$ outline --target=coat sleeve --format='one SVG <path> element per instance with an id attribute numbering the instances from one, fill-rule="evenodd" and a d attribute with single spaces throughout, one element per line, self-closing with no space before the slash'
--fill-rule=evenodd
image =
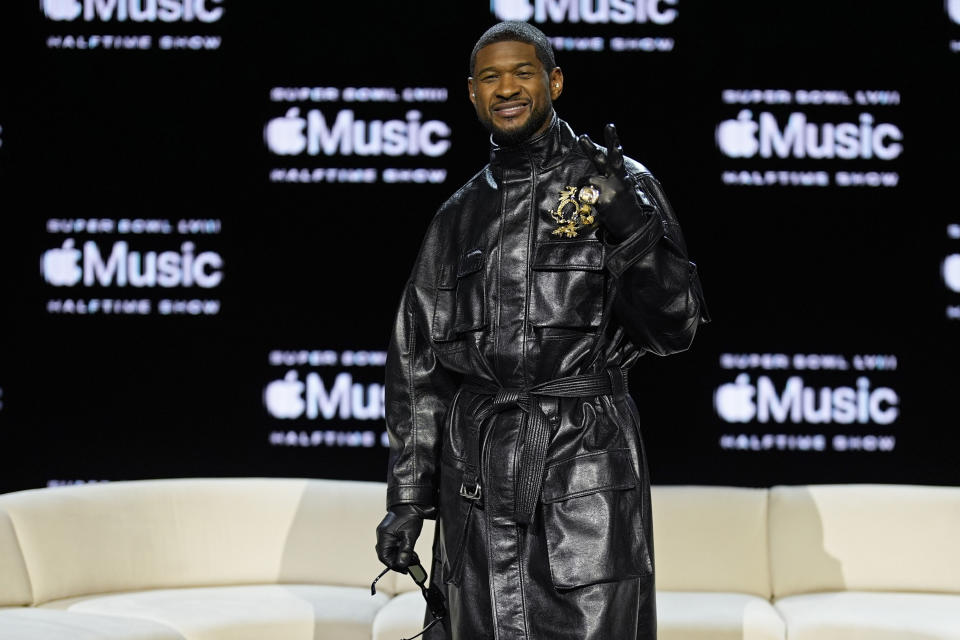
<path id="1" fill-rule="evenodd" d="M 696 264 L 688 259 L 686 247 L 677 219 L 658 181 L 647 171 L 631 174 L 636 183 L 637 195 L 647 219 L 639 229 L 618 244 L 608 244 L 606 266 L 617 280 L 617 293 L 613 305 L 615 315 L 633 341 L 639 346 L 658 355 L 667 355 L 688 349 L 699 325 L 709 322 L 710 318 L 704 299 Z"/>
<path id="2" fill-rule="evenodd" d="M 443 419 L 457 386 L 453 375 L 441 365 L 432 347 L 427 321 L 431 316 L 436 284 L 435 270 L 429 262 L 431 241 L 428 233 L 411 277 L 404 290 L 395 318 L 387 355 L 385 381 L 385 416 L 390 448 L 387 475 L 387 508 L 404 503 L 415 503 L 426 506 L 437 506 L 438 472 Z"/>

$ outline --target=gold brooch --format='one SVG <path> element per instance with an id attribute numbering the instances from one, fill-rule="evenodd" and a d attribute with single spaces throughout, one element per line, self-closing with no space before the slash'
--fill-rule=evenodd
<path id="1" fill-rule="evenodd" d="M 577 187 L 567 186 L 560 190 L 558 206 L 555 211 L 551 212 L 551 216 L 559 225 L 551 232 L 555 235 L 562 235 L 569 238 L 577 236 L 580 229 L 596 227 L 592 206 L 599 200 L 599 191 L 594 185 L 588 185 L 581 188 L 577 194 Z"/>

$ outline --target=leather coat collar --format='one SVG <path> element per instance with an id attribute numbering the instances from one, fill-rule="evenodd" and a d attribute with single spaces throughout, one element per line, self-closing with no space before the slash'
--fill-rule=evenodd
<path id="1" fill-rule="evenodd" d="M 571 127 L 553 112 L 550 126 L 541 135 L 519 144 L 511 146 L 497 146 L 491 139 L 490 162 L 491 167 L 504 170 L 529 169 L 531 163 L 537 170 L 543 170 L 555 166 L 560 163 L 566 153 L 574 146 L 575 136 Z"/>

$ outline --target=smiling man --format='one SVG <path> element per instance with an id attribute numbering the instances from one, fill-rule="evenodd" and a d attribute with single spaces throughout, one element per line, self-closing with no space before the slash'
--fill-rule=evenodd
<path id="1" fill-rule="evenodd" d="M 545 64 L 538 58 L 536 47 L 525 42 L 507 40 L 492 42 L 475 51 L 471 58 L 471 66 L 475 69 L 468 81 L 468 89 L 479 119 L 492 135 L 495 143 L 501 146 L 513 146 L 541 134 L 548 128 L 553 112 L 552 101 L 561 95 L 563 84 L 563 73 L 552 61 L 552 51 L 547 49 L 548 60 Z M 547 73 L 547 84 L 543 80 L 543 74 Z"/>
<path id="2" fill-rule="evenodd" d="M 666 355 L 688 349 L 699 325 L 709 321 L 695 265 L 689 260 L 677 220 L 658 182 L 642 165 L 622 154 L 613 124 L 606 127 L 604 149 L 557 117 L 552 103 L 563 93 L 563 76 L 544 33 L 524 22 L 502 22 L 485 31 L 471 53 L 468 92 L 479 119 L 491 135 L 490 163 L 440 207 L 430 224 L 400 302 L 387 358 L 386 419 L 390 442 L 386 516 L 377 528 L 377 556 L 390 568 L 422 577 L 413 548 L 425 518 L 437 519 L 424 637 L 433 640 L 656 640 L 654 562 L 649 479 L 638 410 L 628 390 L 627 373 L 645 352 Z"/>

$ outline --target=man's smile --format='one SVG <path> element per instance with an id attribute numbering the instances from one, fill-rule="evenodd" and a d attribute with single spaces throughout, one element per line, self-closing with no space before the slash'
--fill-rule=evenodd
<path id="1" fill-rule="evenodd" d="M 525 100 L 513 100 L 495 105 L 491 110 L 493 114 L 500 118 L 511 120 L 516 118 L 527 111 L 530 103 Z"/>

